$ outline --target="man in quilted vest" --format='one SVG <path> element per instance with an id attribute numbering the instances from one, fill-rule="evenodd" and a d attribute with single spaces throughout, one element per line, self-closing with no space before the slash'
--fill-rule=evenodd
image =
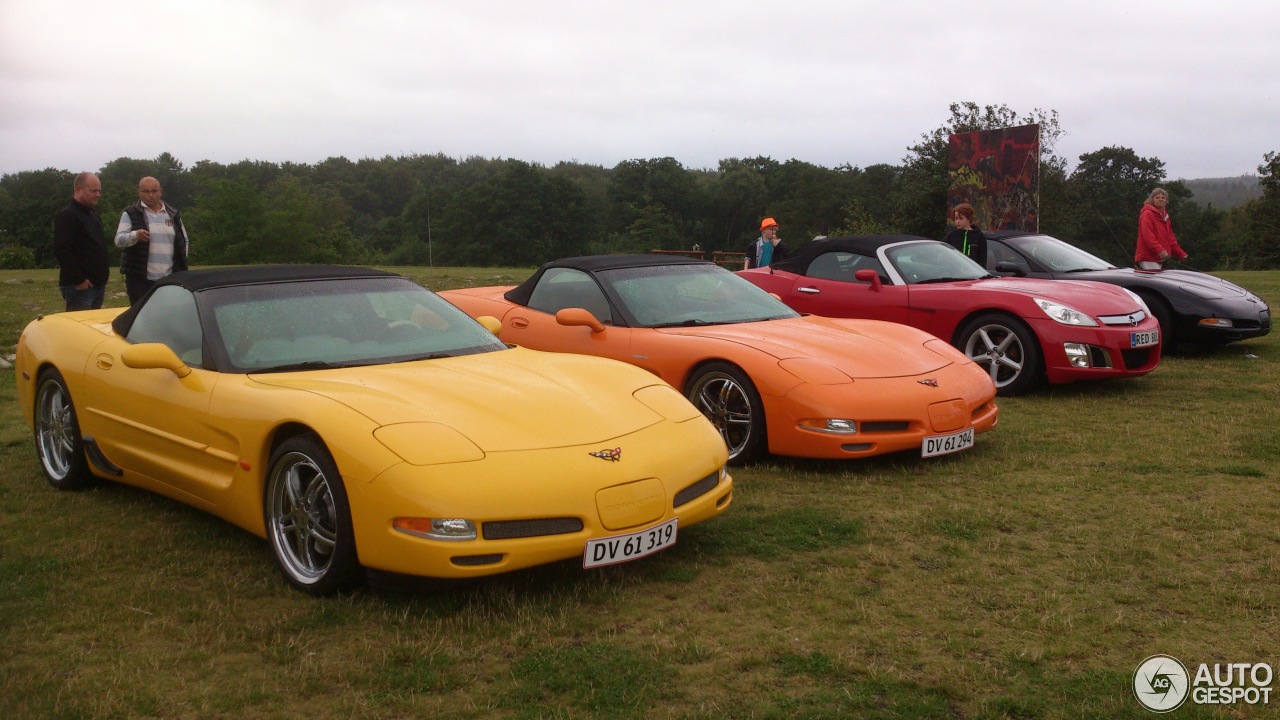
<path id="1" fill-rule="evenodd" d="M 162 191 L 159 181 L 152 177 L 145 177 L 139 183 L 139 202 L 126 208 L 122 214 L 115 237 L 115 244 L 121 248 L 121 272 L 125 279 L 126 289 L 131 306 L 149 291 L 156 281 L 172 273 L 187 269 L 188 238 L 178 210 L 162 200 Z"/>

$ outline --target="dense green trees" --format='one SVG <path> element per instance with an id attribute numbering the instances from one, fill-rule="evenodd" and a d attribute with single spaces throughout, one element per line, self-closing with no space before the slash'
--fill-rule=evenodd
<path id="1" fill-rule="evenodd" d="M 52 246 L 53 216 L 70 200 L 74 176 L 73 172 L 51 169 L 22 172 L 0 178 L 0 268 L 49 267 L 56 264 Z"/>
<path id="2" fill-rule="evenodd" d="M 779 161 L 768 157 L 723 159 L 714 170 L 687 168 L 671 157 L 627 160 L 611 168 L 566 161 L 549 168 L 512 159 L 418 155 L 354 161 L 338 156 L 313 165 L 244 161 L 228 165 L 203 160 L 188 168 L 167 152 L 151 160 L 118 158 L 98 171 L 105 190 L 99 209 L 110 234 L 124 206 L 136 200 L 136 182 L 146 174 L 160 178 L 167 199 L 182 209 L 193 237 L 193 263 L 333 262 L 358 264 L 533 265 L 566 255 L 663 249 L 744 250 L 764 216 L 776 216 L 790 245 L 799 245 L 820 234 L 900 232 L 939 237 L 945 232 L 946 144 L 948 134 L 1037 123 L 1041 126 L 1040 230 L 1075 242 L 1119 265 L 1130 265 L 1140 204 L 1156 184 L 1169 189 L 1175 227 L 1196 268 L 1280 268 L 1280 153 L 1267 153 L 1260 168 L 1262 196 L 1227 211 L 1199 201 L 1185 185 L 1167 179 L 1163 162 L 1123 147 L 1106 147 L 1080 156 L 1073 172 L 1054 147 L 1063 133 L 1055 111 L 1020 114 L 1003 105 L 982 107 L 967 101 L 950 105 L 950 118 L 909 147 L 901 165 L 823 167 L 796 160 Z M 52 216 L 70 198 L 73 173 L 48 169 L 0 176 L 0 267 L 52 267 Z"/>

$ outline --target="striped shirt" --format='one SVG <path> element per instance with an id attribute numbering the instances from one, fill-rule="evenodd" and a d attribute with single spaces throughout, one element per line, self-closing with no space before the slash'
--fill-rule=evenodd
<path id="1" fill-rule="evenodd" d="M 176 232 L 171 219 L 163 204 L 159 212 L 152 211 L 148 206 L 142 205 L 150 234 L 146 278 L 150 280 L 157 280 L 171 274 L 173 267 L 174 244 Z M 121 248 L 130 247 L 138 242 L 137 232 L 131 230 L 132 224 L 127 213 L 123 213 L 115 237 L 115 244 Z"/>

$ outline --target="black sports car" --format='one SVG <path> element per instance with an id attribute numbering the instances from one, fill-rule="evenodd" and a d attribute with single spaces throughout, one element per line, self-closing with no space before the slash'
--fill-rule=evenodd
<path id="1" fill-rule="evenodd" d="M 1266 335 L 1271 331 L 1271 311 L 1263 300 L 1246 289 L 1208 274 L 1186 270 L 1164 270 L 1150 271 L 1118 267 L 1052 236 L 1018 231 L 991 231 L 986 233 L 988 244 L 987 267 L 992 274 L 1105 282 L 1123 287 L 1141 296 L 1160 323 L 1165 354 L 1174 352 L 1179 344 L 1219 345 Z"/>

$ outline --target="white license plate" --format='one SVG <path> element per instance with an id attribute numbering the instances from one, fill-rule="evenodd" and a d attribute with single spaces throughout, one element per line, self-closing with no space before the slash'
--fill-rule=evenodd
<path id="1" fill-rule="evenodd" d="M 583 558 L 583 568 L 590 568 L 624 562 L 643 557 L 676 544 L 678 518 L 674 518 L 664 523 L 646 530 L 630 534 L 589 540 L 586 545 Z"/>
<path id="2" fill-rule="evenodd" d="M 1142 332 L 1131 332 L 1131 347 L 1134 348 L 1146 347 L 1158 344 L 1160 339 L 1159 336 L 1159 329 L 1155 330 Z"/>
<path id="3" fill-rule="evenodd" d="M 962 432 L 946 435 L 925 437 L 921 450 L 921 457 L 929 457 L 952 453 L 968 449 L 974 445 L 974 429 L 970 428 Z"/>

